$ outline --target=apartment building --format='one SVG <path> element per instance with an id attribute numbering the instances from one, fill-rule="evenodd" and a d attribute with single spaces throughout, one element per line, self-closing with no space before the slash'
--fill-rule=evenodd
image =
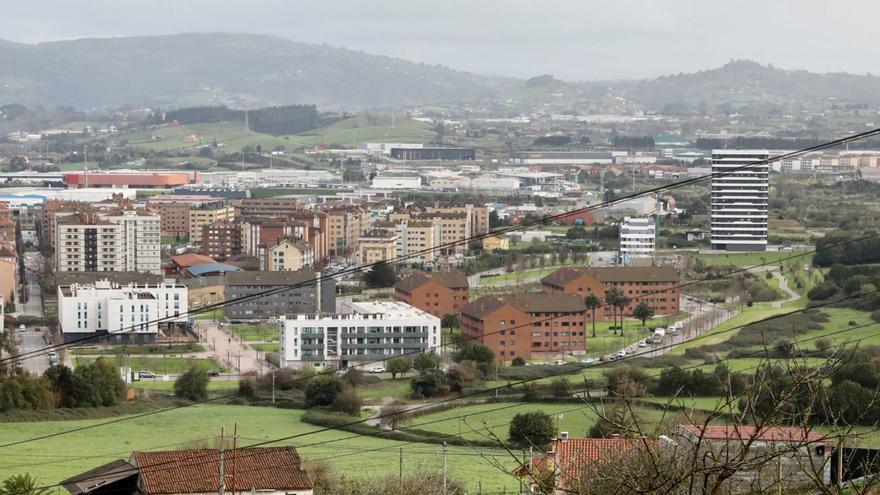
<path id="1" fill-rule="evenodd" d="M 656 230 L 656 221 L 651 217 L 625 217 L 619 228 L 619 257 L 621 265 L 650 265 L 654 258 L 655 254 Z"/>
<path id="2" fill-rule="evenodd" d="M 19 257 L 16 248 L 15 243 L 10 241 L 0 241 L 0 297 L 4 302 L 4 308 L 6 302 L 18 302 L 19 300 L 16 296 L 16 291 L 18 291 L 22 282 L 22 275 L 19 271 Z"/>
<path id="3" fill-rule="evenodd" d="M 569 294 L 513 294 L 484 296 L 462 307 L 460 311 L 462 334 L 472 341 L 480 342 L 492 349 L 499 361 L 507 361 L 520 357 L 527 359 L 550 359 L 567 355 L 583 354 L 586 349 L 584 329 L 588 314 L 582 297 Z"/>
<path id="4" fill-rule="evenodd" d="M 469 301 L 469 286 L 466 275 L 462 272 L 420 272 L 409 275 L 398 282 L 395 286 L 395 300 L 408 304 L 438 317 L 442 317 L 447 314 L 458 314 L 460 309 Z"/>
<path id="5" fill-rule="evenodd" d="M 322 279 L 321 274 L 308 269 L 303 269 L 298 271 L 288 271 L 232 272 L 226 273 L 225 294 L 228 300 L 236 301 L 225 308 L 227 318 L 233 320 L 255 320 L 266 319 L 286 314 L 300 313 L 335 312 L 335 301 L 336 283 L 330 276 Z"/>
<path id="6" fill-rule="evenodd" d="M 276 197 L 274 198 L 245 198 L 235 202 L 235 214 L 236 218 L 246 218 L 250 219 L 261 218 L 285 218 L 303 210 L 304 206 L 300 199 L 292 198 Z"/>
<path id="7" fill-rule="evenodd" d="M 161 263 L 161 242 L 160 219 L 159 215 L 148 210 L 139 209 L 137 210 L 122 210 L 101 216 L 108 221 L 120 226 L 120 234 L 122 245 L 122 271 L 151 273 L 162 274 Z"/>
<path id="8" fill-rule="evenodd" d="M 240 225 L 236 223 L 228 221 L 218 221 L 203 226 L 201 237 L 201 250 L 203 254 L 218 261 L 224 261 L 232 257 L 242 253 L 242 230 Z"/>
<path id="9" fill-rule="evenodd" d="M 671 267 L 604 267 L 582 268 L 567 267 L 560 269 L 541 279 L 542 292 L 547 295 L 562 294 L 574 295 L 583 300 L 590 293 L 596 294 L 604 303 L 605 293 L 615 287 L 619 289 L 630 299 L 630 303 L 623 309 L 624 316 L 631 317 L 633 309 L 641 302 L 645 302 L 654 309 L 656 316 L 674 316 L 679 313 L 680 295 L 679 274 Z M 597 319 L 610 320 L 613 316 L 613 307 L 604 304 L 596 313 Z"/>
<path id="10" fill-rule="evenodd" d="M 713 175 L 711 183 L 711 244 L 713 249 L 732 251 L 762 251 L 766 249 L 768 234 L 768 214 L 769 164 L 760 162 L 770 157 L 768 150 L 712 150 L 712 173 L 722 175 Z"/>
<path id="11" fill-rule="evenodd" d="M 328 234 L 328 239 L 330 246 L 331 253 L 335 256 L 346 256 L 352 253 L 356 249 L 361 234 L 365 232 L 362 218 L 368 214 L 358 206 L 347 206 L 344 208 L 338 208 L 325 210 L 324 212 L 327 216 Z"/>
<path id="12" fill-rule="evenodd" d="M 362 266 L 395 259 L 398 236 L 389 230 L 383 229 L 374 229 L 364 234 L 359 240 L 357 251 L 357 263 Z"/>
<path id="13" fill-rule="evenodd" d="M 50 199 L 44 201 L 42 211 L 40 222 L 43 242 L 49 245 L 54 245 L 56 217 L 70 215 L 79 212 L 86 212 L 91 210 L 88 204 L 79 201 Z"/>
<path id="14" fill-rule="evenodd" d="M 120 226 L 100 217 L 95 213 L 76 213 L 55 220 L 55 272 L 71 272 L 84 271 L 88 272 L 123 271 L 124 245 Z"/>
<path id="15" fill-rule="evenodd" d="M 188 300 L 186 287 L 178 284 L 136 284 L 120 285 L 104 280 L 85 285 L 59 285 L 57 289 L 59 325 L 65 344 L 97 335 L 109 335 L 100 343 L 121 344 L 153 343 L 160 332 L 172 331 L 183 327 L 187 324 Z"/>
<path id="16" fill-rule="evenodd" d="M 161 202 L 150 207 L 160 215 L 160 231 L 163 236 L 172 236 L 184 238 L 190 236 L 189 225 L 190 211 L 192 206 L 186 203 Z"/>
<path id="17" fill-rule="evenodd" d="M 260 265 L 263 271 L 296 271 L 306 268 L 312 268 L 314 264 L 314 256 L 310 245 L 303 241 L 293 238 L 281 238 L 274 243 L 268 246 L 263 246 L 260 253 Z"/>
<path id="18" fill-rule="evenodd" d="M 385 221 L 394 231 L 397 236 L 397 240 L 395 253 L 397 258 L 406 263 L 433 262 L 435 258 L 434 245 L 439 236 L 434 222 L 427 222 L 404 219 L 400 223 L 394 224 Z"/>
<path id="19" fill-rule="evenodd" d="M 204 226 L 217 222 L 224 221 L 234 221 L 234 207 L 224 202 L 216 202 L 212 203 L 207 203 L 191 209 L 189 213 L 189 231 L 193 237 L 192 241 L 201 242 L 202 238 L 202 234 Z"/>
<path id="20" fill-rule="evenodd" d="M 440 343 L 441 331 L 439 318 L 417 308 L 401 302 L 361 302 L 350 304 L 350 313 L 314 314 L 296 314 L 283 316 L 280 344 L 280 366 L 296 368 L 332 368 L 343 369 L 355 366 L 372 369 L 384 367 L 384 360 L 400 355 L 421 352 L 432 352 Z"/>

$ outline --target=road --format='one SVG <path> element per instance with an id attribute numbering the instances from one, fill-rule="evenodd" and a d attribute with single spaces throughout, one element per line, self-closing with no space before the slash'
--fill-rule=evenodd
<path id="1" fill-rule="evenodd" d="M 47 346 L 44 340 L 45 332 L 37 332 L 33 328 L 20 332 L 15 329 L 15 335 L 19 335 L 23 338 L 17 345 L 21 354 L 42 350 Z M 28 355 L 21 361 L 25 370 L 33 374 L 40 375 L 48 369 L 49 365 L 48 355 L 39 353 L 38 354 Z"/>
<path id="2" fill-rule="evenodd" d="M 41 255 L 37 252 L 24 252 L 25 262 L 25 271 L 26 283 L 29 297 L 27 301 L 24 305 L 16 304 L 16 309 L 15 316 L 24 315 L 42 317 L 43 313 L 41 290 L 38 281 L 38 275 L 42 267 L 42 260 Z"/>

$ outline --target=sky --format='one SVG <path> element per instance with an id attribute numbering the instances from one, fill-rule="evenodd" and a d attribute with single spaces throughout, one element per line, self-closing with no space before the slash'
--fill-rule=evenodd
<path id="1" fill-rule="evenodd" d="M 174 34 L 185 32 L 242 32 L 274 35 L 298 41 L 332 45 L 479 73 L 518 77 L 551 74 L 566 80 L 599 80 L 649 77 L 715 68 L 733 59 L 749 59 L 783 68 L 823 72 L 880 73 L 880 43 L 875 42 L 880 2 L 865 0 L 738 0 L 734 2 L 707 0 L 193 0 L 1 0 L 0 39 L 29 43 L 79 38 Z"/>

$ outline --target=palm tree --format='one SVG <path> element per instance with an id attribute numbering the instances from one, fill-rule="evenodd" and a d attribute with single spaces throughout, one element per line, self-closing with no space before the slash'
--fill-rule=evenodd
<path id="1" fill-rule="evenodd" d="M 596 319 L 596 311 L 602 304 L 602 300 L 592 292 L 585 298 L 584 302 L 587 308 L 587 309 L 591 311 L 592 319 L 592 337 L 596 339 L 596 327 L 595 323 Z"/>
<path id="2" fill-rule="evenodd" d="M 618 307 L 617 303 L 624 294 L 620 289 L 616 287 L 612 287 L 610 290 L 605 292 L 605 303 L 611 307 L 613 320 L 612 328 L 616 336 L 617 322 L 617 317 L 616 311 Z"/>
<path id="3" fill-rule="evenodd" d="M 620 317 L 620 335 L 623 335 L 623 328 L 624 326 L 623 321 L 624 317 L 623 313 L 625 308 L 631 303 L 631 299 L 621 292 L 620 297 L 617 298 L 615 304 L 618 310 Z"/>
<path id="4" fill-rule="evenodd" d="M 653 317 L 655 313 L 654 308 L 650 306 L 644 301 L 642 301 L 634 308 L 633 312 L 633 316 L 641 320 L 643 328 L 645 326 L 646 320 Z"/>
<path id="5" fill-rule="evenodd" d="M 42 495 L 49 492 L 49 488 L 40 486 L 37 480 L 28 473 L 12 475 L 4 481 L 0 487 L 0 494 L 19 495 Z"/>

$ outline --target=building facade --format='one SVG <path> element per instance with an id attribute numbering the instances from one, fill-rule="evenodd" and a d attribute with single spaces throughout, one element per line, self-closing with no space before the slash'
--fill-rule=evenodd
<path id="1" fill-rule="evenodd" d="M 242 230 L 240 225 L 236 223 L 228 221 L 218 221 L 203 226 L 201 236 L 201 249 L 203 254 L 217 261 L 222 261 L 242 253 Z"/>
<path id="2" fill-rule="evenodd" d="M 461 308 L 469 302 L 469 287 L 466 275 L 462 272 L 426 272 L 424 273 L 415 273 L 399 281 L 395 286 L 395 300 L 411 305 L 440 318 L 447 314 L 458 314 Z"/>
<path id="3" fill-rule="evenodd" d="M 359 240 L 357 252 L 357 263 L 362 266 L 385 261 L 393 260 L 395 257 L 398 236 L 389 230 L 381 229 L 374 229 L 364 234 Z"/>
<path id="4" fill-rule="evenodd" d="M 656 230 L 656 223 L 653 217 L 625 217 L 620 226 L 619 233 L 620 240 L 619 249 L 619 258 L 622 265 L 650 265 L 655 256 Z"/>
<path id="5" fill-rule="evenodd" d="M 329 277 L 323 278 L 320 273 L 307 269 L 297 271 L 257 272 L 226 272 L 225 293 L 227 300 L 233 301 L 225 309 L 227 318 L 231 320 L 262 320 L 287 314 L 304 313 L 335 312 L 336 281 Z"/>
<path id="6" fill-rule="evenodd" d="M 337 314 L 296 314 L 283 316 L 280 344 L 280 367 L 306 368 L 311 367 L 321 369 L 331 367 L 342 369 L 354 366 L 361 366 L 366 369 L 384 368 L 384 361 L 400 355 L 431 351 L 440 345 L 441 330 L 439 318 L 407 304 L 399 302 L 364 302 L 350 304 L 351 313 Z"/>
<path id="7" fill-rule="evenodd" d="M 712 157 L 711 206 L 710 210 L 711 224 L 711 244 L 713 249 L 732 251 L 766 251 L 768 233 L 768 212 L 769 166 L 766 160 L 771 156 L 767 150 L 713 150 Z"/>
<path id="8" fill-rule="evenodd" d="M 189 220 L 191 205 L 183 202 L 160 202 L 150 207 L 159 214 L 161 234 L 165 236 L 188 237 L 190 233 L 189 228 Z"/>
<path id="9" fill-rule="evenodd" d="M 234 221 L 234 207 L 224 202 L 216 202 L 214 203 L 207 203 L 190 209 L 189 216 L 189 231 L 193 237 L 192 241 L 201 242 L 202 238 L 203 227 L 210 224 L 221 221 Z"/>
<path id="10" fill-rule="evenodd" d="M 120 285 L 105 280 L 86 285 L 62 285 L 57 287 L 59 324 L 65 344 L 98 335 L 109 335 L 100 343 L 121 344 L 154 343 L 158 332 L 187 324 L 188 300 L 187 288 L 183 285 L 162 283 L 154 285 L 146 284 Z"/>
<path id="11" fill-rule="evenodd" d="M 492 349 L 499 361 L 509 361 L 519 357 L 526 359 L 544 359 L 583 354 L 586 350 L 585 329 L 587 311 L 582 298 L 567 294 L 519 294 L 485 296 L 462 307 L 460 312 L 462 334 L 472 341 L 480 342 Z"/>
<path id="12" fill-rule="evenodd" d="M 305 242 L 291 238 L 282 238 L 273 244 L 265 247 L 261 250 L 260 261 L 262 269 L 266 271 L 297 271 L 306 268 L 312 268 L 314 264 L 314 256 L 310 245 Z"/>
<path id="13" fill-rule="evenodd" d="M 137 210 L 124 210 L 102 217 L 108 221 L 119 226 L 119 233 L 122 243 L 122 271 L 162 274 L 161 263 L 161 237 L 160 216 L 147 210 L 139 209 Z"/>

